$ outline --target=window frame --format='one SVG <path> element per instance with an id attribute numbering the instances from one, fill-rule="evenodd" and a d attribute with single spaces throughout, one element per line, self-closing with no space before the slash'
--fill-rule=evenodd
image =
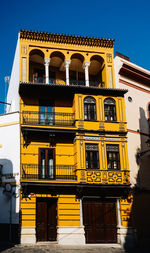
<path id="1" fill-rule="evenodd" d="M 39 124 L 42 125 L 54 125 L 55 123 L 54 107 L 54 103 L 52 102 L 40 100 L 39 103 Z M 45 108 L 45 111 L 42 111 L 42 108 Z M 43 114 L 44 118 L 43 120 L 41 116 L 42 116 Z M 49 112 L 49 109 L 51 109 L 51 112 Z"/>
<path id="2" fill-rule="evenodd" d="M 120 157 L 120 153 L 119 144 L 106 144 L 106 148 L 107 164 L 107 168 L 108 170 L 117 171 L 121 170 Z M 112 150 L 108 150 L 109 148 L 112 149 L 114 148 L 115 149 L 111 151 Z M 115 166 L 114 161 L 116 164 L 116 168 L 114 168 Z M 111 158 L 110 160 L 110 155 L 108 154 L 111 154 Z M 109 168 L 109 163 L 110 165 L 111 168 Z M 117 147 L 117 150 L 114 150 L 116 149 Z"/>
<path id="3" fill-rule="evenodd" d="M 86 169 L 89 170 L 98 170 L 100 169 L 99 154 L 99 144 L 95 143 L 97 144 L 93 143 L 95 144 L 91 143 L 86 143 L 85 146 L 85 153 Z M 96 150 L 92 150 L 92 148 L 88 150 L 87 149 L 88 146 L 91 146 L 89 145 L 97 147 L 94 149 Z M 97 159 L 95 162 L 94 156 L 98 157 L 97 158 Z"/>
<path id="4" fill-rule="evenodd" d="M 84 120 L 89 121 L 95 121 L 97 120 L 96 105 L 96 99 L 90 96 L 86 96 L 84 99 Z M 86 99 L 91 99 L 91 102 L 86 102 Z M 93 112 L 93 119 L 91 116 Z"/>
<path id="5" fill-rule="evenodd" d="M 116 101 L 112 98 L 105 98 L 104 101 L 104 110 L 105 122 L 117 122 L 117 116 L 116 105 Z M 112 103 L 106 103 L 107 99 L 108 100 L 112 101 Z M 107 119 L 105 118 L 108 117 Z M 107 111 L 107 115 L 106 113 Z M 111 118 L 112 116 L 112 120 Z M 106 108 L 107 107 L 109 108 Z"/>
<path id="6" fill-rule="evenodd" d="M 55 158 L 55 148 L 39 148 L 38 152 L 39 156 L 38 154 L 39 159 L 38 162 L 38 166 L 39 178 L 42 179 L 53 179 L 51 180 L 55 179 L 56 173 Z M 51 178 L 48 174 L 49 158 L 49 151 L 52 152 L 53 160 L 53 174 Z M 41 156 L 41 151 L 44 150 L 45 152 L 45 163 L 44 168 L 45 166 L 44 171 L 45 173 L 44 174 L 46 175 L 42 176 L 42 171 Z"/>

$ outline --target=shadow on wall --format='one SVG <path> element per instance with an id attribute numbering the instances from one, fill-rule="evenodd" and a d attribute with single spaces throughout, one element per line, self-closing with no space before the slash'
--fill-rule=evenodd
<path id="1" fill-rule="evenodd" d="M 20 215 L 18 209 L 17 211 L 17 207 L 19 200 L 19 190 L 20 190 L 18 186 L 16 188 L 16 181 L 15 174 L 12 162 L 10 160 L 6 159 L 0 159 L 1 170 L 0 183 L 0 229 L 1 233 L 0 234 L 0 242 L 1 246 L 0 247 L 0 251 L 4 249 L 13 244 L 17 244 L 20 243 L 20 218 L 19 220 Z"/>
<path id="2" fill-rule="evenodd" d="M 142 252 L 149 252 L 150 248 L 149 244 L 150 242 L 150 147 L 147 147 L 146 141 L 150 138 L 149 133 L 149 126 L 148 121 L 145 115 L 145 111 L 141 107 L 140 109 L 140 117 L 139 122 L 140 130 L 139 128 L 140 136 L 140 150 L 139 148 L 136 154 L 136 160 L 139 167 L 139 170 L 137 176 L 136 183 L 133 189 L 132 190 L 133 198 L 133 202 L 131 214 L 129 222 L 129 227 L 131 223 L 134 229 L 135 227 L 136 235 L 136 247 L 140 250 L 142 247 Z M 133 252 L 131 248 L 133 247 L 133 244 L 129 244 L 128 237 L 126 237 L 125 248 L 127 253 L 128 252 Z"/>

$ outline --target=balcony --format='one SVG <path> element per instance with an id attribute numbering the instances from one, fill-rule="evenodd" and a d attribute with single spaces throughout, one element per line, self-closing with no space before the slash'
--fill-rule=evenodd
<path id="1" fill-rule="evenodd" d="M 102 184 L 116 184 L 116 185 L 120 184 L 125 185 L 129 185 L 130 183 L 130 174 L 128 170 L 94 170 L 87 169 L 89 170 L 86 170 L 85 176 L 87 183 Z M 82 174 L 82 171 L 81 172 Z"/>
<path id="2" fill-rule="evenodd" d="M 35 83 L 36 84 L 42 84 L 40 83 L 44 84 L 57 85 L 66 85 L 66 80 L 62 79 L 58 79 L 50 78 L 48 83 L 46 83 L 45 77 L 33 77 L 35 78 L 30 78 L 31 82 Z M 70 79 L 69 81 L 69 85 L 74 86 L 86 86 L 85 81 L 86 80 L 76 80 Z M 103 82 L 93 81 L 89 81 L 89 87 L 99 87 L 103 88 L 105 85 L 105 83 Z"/>
<path id="3" fill-rule="evenodd" d="M 28 111 L 23 111 L 21 117 L 21 123 L 25 125 L 34 125 L 51 126 L 75 126 L 75 117 L 74 113 L 70 113 L 52 112 L 46 112 Z"/>
<path id="4" fill-rule="evenodd" d="M 45 181 L 50 180 L 54 180 L 71 181 L 75 181 L 77 180 L 76 171 L 76 167 L 72 165 L 63 165 L 49 166 L 45 166 L 34 164 L 22 164 L 22 174 L 21 179 L 24 180 L 37 180 L 35 181 L 39 180 L 41 181 L 45 180 Z"/>
<path id="5" fill-rule="evenodd" d="M 128 170 L 98 170 L 100 169 L 94 170 L 87 169 L 85 170 L 77 170 L 75 165 L 65 165 L 47 166 L 43 166 L 45 167 L 35 164 L 22 164 L 22 174 L 21 178 L 22 180 L 33 181 L 39 181 L 37 180 L 44 181 L 58 181 L 75 181 L 80 183 L 108 185 L 130 185 L 130 175 Z"/>

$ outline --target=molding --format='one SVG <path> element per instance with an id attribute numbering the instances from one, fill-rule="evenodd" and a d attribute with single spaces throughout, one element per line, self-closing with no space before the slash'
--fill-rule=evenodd
<path id="1" fill-rule="evenodd" d="M 17 122 L 8 123 L 0 124 L 0 127 L 2 127 L 14 125 L 18 125 L 19 123 L 19 121 L 15 121 Z"/>
<path id="2" fill-rule="evenodd" d="M 142 135 L 149 137 L 150 135 L 148 133 L 144 133 L 142 132 L 129 129 L 127 129 L 128 132 L 137 134 Z"/>
<path id="3" fill-rule="evenodd" d="M 39 41 L 43 41 L 57 43 L 62 44 L 69 44 L 78 45 L 85 46 L 83 45 L 94 47 L 102 47 L 113 48 L 114 44 L 114 39 L 108 39 L 98 38 L 79 36 L 69 35 L 52 33 L 40 32 L 25 30 L 20 30 L 20 39 L 25 39 Z"/>
<path id="4" fill-rule="evenodd" d="M 121 79 L 119 79 L 119 82 L 126 85 L 141 91 L 146 93 L 150 94 L 150 91 L 140 87 L 136 85 L 130 83 Z"/>

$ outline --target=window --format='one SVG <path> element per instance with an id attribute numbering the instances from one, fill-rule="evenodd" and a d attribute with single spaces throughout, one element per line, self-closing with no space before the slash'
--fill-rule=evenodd
<path id="1" fill-rule="evenodd" d="M 96 144 L 86 144 L 86 169 L 99 169 L 99 158 L 98 145 Z"/>
<path id="2" fill-rule="evenodd" d="M 120 162 L 119 149 L 119 145 L 106 145 L 107 157 L 107 164 L 108 170 L 119 170 L 120 168 Z"/>
<path id="3" fill-rule="evenodd" d="M 104 107 L 105 117 L 105 121 L 110 121 L 108 122 L 116 121 L 116 105 L 114 99 L 108 98 L 104 100 Z"/>
<path id="4" fill-rule="evenodd" d="M 44 179 L 48 178 L 46 179 L 54 179 L 54 149 L 39 149 L 39 172 L 40 178 Z"/>
<path id="5" fill-rule="evenodd" d="M 45 102 L 40 102 L 39 113 L 39 120 L 41 125 L 54 125 L 54 119 L 53 106 L 49 104 L 44 101 Z"/>
<path id="6" fill-rule="evenodd" d="M 91 97 L 86 97 L 84 100 L 84 118 L 85 120 L 94 121 L 96 120 L 96 106 L 95 99 Z"/>

